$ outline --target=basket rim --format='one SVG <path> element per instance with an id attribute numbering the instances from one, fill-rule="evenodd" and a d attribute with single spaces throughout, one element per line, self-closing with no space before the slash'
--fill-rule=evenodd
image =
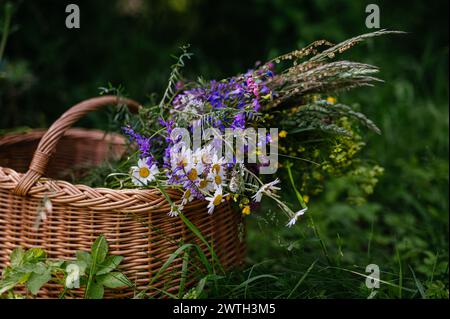
<path id="1" fill-rule="evenodd" d="M 114 189 L 102 187 L 92 187 L 81 184 L 73 184 L 67 181 L 59 179 L 53 179 L 43 176 L 32 186 L 27 196 L 33 198 L 40 199 L 49 198 L 53 203 L 64 204 L 76 208 L 80 208 L 89 209 L 95 211 L 119 211 L 125 213 L 148 213 L 149 211 L 156 212 L 162 211 L 166 212 L 170 211 L 170 205 L 162 193 L 159 189 Z M 125 139 L 122 135 L 112 132 L 107 132 L 96 129 L 70 128 L 64 136 L 95 139 L 107 139 L 108 142 L 124 144 Z M 31 129 L 33 130 L 18 133 L 14 132 L 0 136 L 0 146 L 8 146 L 23 141 L 28 141 L 39 140 L 45 133 L 47 129 Z M 0 191 L 4 191 L 12 193 L 15 188 L 25 173 L 18 172 L 11 168 L 0 166 Z M 177 188 L 168 188 L 164 191 L 176 204 L 180 204 L 182 193 Z M 197 200 L 185 206 L 194 208 L 205 205 L 204 201 Z"/>
<path id="2" fill-rule="evenodd" d="M 81 208 L 96 211 L 119 211 L 123 213 L 148 213 L 150 210 L 155 213 L 170 211 L 171 205 L 166 199 L 163 193 L 157 188 L 151 189 L 125 189 L 95 188 L 81 184 L 73 184 L 67 181 L 41 177 L 31 188 L 28 194 L 24 198 L 30 197 L 42 200 L 47 197 L 54 203 L 67 205 L 76 208 Z M 16 171 L 10 168 L 0 167 L 0 191 L 10 192 L 12 195 L 14 189 L 24 174 Z M 175 204 L 180 204 L 182 194 L 178 189 L 172 188 L 166 188 L 165 192 Z M 188 208 L 196 208 L 205 206 L 205 202 L 201 200 L 194 200 L 185 206 Z"/>

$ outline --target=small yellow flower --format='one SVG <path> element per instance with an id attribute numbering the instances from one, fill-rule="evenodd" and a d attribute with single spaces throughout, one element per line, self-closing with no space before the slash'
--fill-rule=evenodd
<path id="1" fill-rule="evenodd" d="M 246 205 L 248 206 L 245 206 L 242 210 L 242 214 L 245 215 L 249 215 L 251 211 L 250 206 Z"/>
<path id="2" fill-rule="evenodd" d="M 328 98 L 327 96 L 327 101 L 328 103 L 335 104 L 337 100 L 335 97 L 329 96 Z"/>
<path id="3" fill-rule="evenodd" d="M 309 201 L 309 196 L 307 195 L 303 195 L 303 199 L 305 203 L 308 203 Z"/>
<path id="4" fill-rule="evenodd" d="M 285 138 L 287 136 L 288 132 L 284 130 L 281 130 L 279 133 L 279 137 L 281 138 Z"/>

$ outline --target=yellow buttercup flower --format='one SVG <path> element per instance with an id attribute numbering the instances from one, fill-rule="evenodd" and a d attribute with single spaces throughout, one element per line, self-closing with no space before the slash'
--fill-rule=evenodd
<path id="1" fill-rule="evenodd" d="M 251 210 L 249 205 L 245 206 L 242 210 L 242 214 L 245 215 L 249 215 L 251 211 Z"/>
<path id="2" fill-rule="evenodd" d="M 328 97 L 327 98 L 327 102 L 332 104 L 336 103 L 337 99 L 334 97 L 330 96 Z"/>
<path id="3" fill-rule="evenodd" d="M 279 133 L 279 137 L 281 138 L 285 138 L 287 136 L 288 132 L 284 130 L 281 130 Z"/>

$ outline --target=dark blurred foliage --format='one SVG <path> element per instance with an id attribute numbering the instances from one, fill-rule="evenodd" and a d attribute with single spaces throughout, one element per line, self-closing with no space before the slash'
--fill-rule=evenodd
<path id="1" fill-rule="evenodd" d="M 161 91 L 166 82 L 172 60 L 170 54 L 176 54 L 180 45 L 190 43 L 195 56 L 186 71 L 188 76 L 195 77 L 201 75 L 207 78 L 222 78 L 251 68 L 257 60 L 264 60 L 305 45 L 317 39 L 341 40 L 368 31 L 364 25 L 366 1 L 311 1 L 253 0 L 249 1 L 157 0 L 72 1 L 81 7 L 81 29 L 70 29 L 65 28 L 65 8 L 69 1 L 42 0 L 20 0 L 14 3 L 16 8 L 13 20 L 16 30 L 10 37 L 6 52 L 6 58 L 25 61 L 35 79 L 29 90 L 3 94 L 2 108 L 4 113 L 0 121 L 0 127 L 29 126 L 47 126 L 64 110 L 74 103 L 98 94 L 97 88 L 109 82 L 124 85 L 131 96 L 145 103 L 146 94 Z M 447 16 L 448 2 L 444 1 L 377 1 L 381 9 L 381 27 L 407 31 L 412 33 L 402 38 L 376 40 L 369 52 L 366 48 L 355 50 L 351 56 L 381 65 L 384 77 L 399 74 L 413 81 L 423 80 L 419 89 L 424 92 L 437 89 L 433 82 L 437 72 L 446 72 L 432 68 L 414 68 L 426 55 L 437 56 L 447 53 Z M 95 121 L 89 125 L 102 124 Z"/>

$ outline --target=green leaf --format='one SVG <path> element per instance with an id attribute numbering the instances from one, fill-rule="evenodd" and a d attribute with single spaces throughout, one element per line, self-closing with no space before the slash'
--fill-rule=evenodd
<path id="1" fill-rule="evenodd" d="M 88 268 L 90 268 L 92 263 L 92 257 L 90 253 L 85 251 L 77 251 L 76 254 L 77 260 L 81 262 L 84 262 Z"/>
<path id="2" fill-rule="evenodd" d="M 98 272 L 97 270 L 96 275 L 101 275 L 106 274 L 112 271 L 117 268 L 118 265 L 122 262 L 123 258 L 122 256 L 108 256 L 105 260 L 99 267 Z"/>
<path id="3" fill-rule="evenodd" d="M 24 261 L 31 262 L 46 258 L 46 254 L 44 250 L 40 248 L 32 248 L 28 250 L 27 250 L 24 255 Z"/>
<path id="4" fill-rule="evenodd" d="M 46 266 L 43 262 L 38 262 L 34 261 L 32 262 L 28 262 L 22 265 L 15 268 L 14 271 L 16 271 L 22 273 L 34 273 L 41 274 L 46 271 L 47 267 Z"/>
<path id="5" fill-rule="evenodd" d="M 19 273 L 11 271 L 10 273 L 9 271 L 8 277 L 0 281 L 0 295 L 1 295 L 5 292 L 13 288 L 21 282 L 24 276 L 22 273 Z"/>
<path id="6" fill-rule="evenodd" d="M 117 272 L 112 272 L 107 274 L 99 276 L 97 278 L 98 283 L 99 283 L 109 288 L 131 287 L 134 285 L 129 281 L 129 280 L 123 273 Z"/>
<path id="7" fill-rule="evenodd" d="M 18 283 L 21 284 L 22 284 L 26 283 L 29 279 L 31 275 L 31 273 L 27 273 L 23 274 L 24 273 L 20 273 L 18 274 L 22 276 L 21 277 Z"/>
<path id="8" fill-rule="evenodd" d="M 82 276 L 86 273 L 87 265 L 84 261 L 76 261 L 75 264 L 78 265 L 78 266 L 80 270 L 80 276 Z"/>
<path id="9" fill-rule="evenodd" d="M 108 251 L 108 244 L 104 236 L 100 235 L 95 241 L 92 247 L 91 252 L 92 258 L 95 264 L 97 264 L 102 263 L 107 255 Z"/>
<path id="10" fill-rule="evenodd" d="M 51 261 L 46 261 L 48 262 L 48 266 L 52 268 L 61 268 L 64 263 L 64 261 L 62 260 L 57 260 L 53 261 L 53 260 Z"/>
<path id="11" fill-rule="evenodd" d="M 24 250 L 20 247 L 19 247 L 15 249 L 14 249 L 10 257 L 11 266 L 14 268 L 20 265 L 23 261 L 24 256 L 25 254 Z"/>
<path id="12" fill-rule="evenodd" d="M 48 270 L 41 274 L 33 273 L 32 273 L 26 285 L 29 291 L 34 295 L 36 295 L 42 286 L 51 280 L 51 274 L 50 270 Z"/>
<path id="13" fill-rule="evenodd" d="M 104 294 L 104 288 L 102 284 L 99 284 L 93 281 L 92 281 L 86 291 L 85 298 L 90 299 L 102 299 Z"/>
<path id="14" fill-rule="evenodd" d="M 30 273 L 32 272 L 36 269 L 36 265 L 37 264 L 29 262 L 15 268 L 14 271 L 16 271 L 22 273 Z"/>
<path id="15" fill-rule="evenodd" d="M 90 299 L 89 294 L 91 294 L 91 290 L 97 290 L 99 289 L 90 287 L 97 284 L 94 281 L 94 275 L 99 264 L 101 264 L 105 259 L 108 252 L 108 245 L 106 240 L 104 236 L 100 235 L 95 241 L 91 249 L 92 260 L 91 264 L 89 268 L 89 274 L 86 286 L 85 297 Z M 101 286 L 103 290 L 103 286 L 101 285 Z"/>
<path id="16" fill-rule="evenodd" d="M 34 265 L 32 272 L 36 273 L 37 274 L 42 274 L 47 271 L 47 267 L 43 262 L 39 262 L 35 264 Z"/>

